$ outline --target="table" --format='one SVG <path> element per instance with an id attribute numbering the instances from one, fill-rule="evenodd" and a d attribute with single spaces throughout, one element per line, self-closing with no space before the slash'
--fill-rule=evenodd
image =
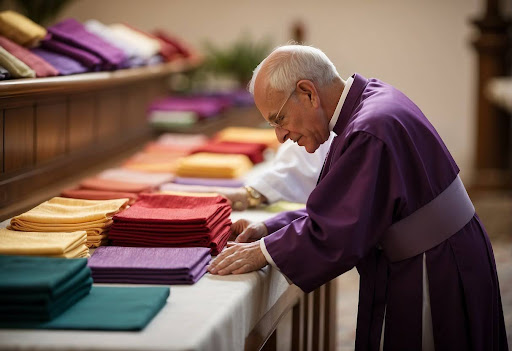
<path id="1" fill-rule="evenodd" d="M 0 350 L 7 350 L 182 350 L 272 350 L 277 348 L 276 328 L 284 315 L 291 311 L 292 315 L 291 332 L 289 336 L 292 350 L 323 350 L 334 349 L 335 284 L 329 283 L 309 294 L 304 294 L 298 287 L 289 284 L 283 275 L 275 267 L 268 266 L 259 271 L 241 275 L 217 276 L 207 274 L 194 285 L 171 286 L 171 292 L 167 303 L 143 331 L 134 332 L 78 331 L 52 330 L 12 330 L 0 329 Z M 232 221 L 242 218 L 254 220 L 264 220 L 274 214 L 261 211 L 232 212 Z"/>

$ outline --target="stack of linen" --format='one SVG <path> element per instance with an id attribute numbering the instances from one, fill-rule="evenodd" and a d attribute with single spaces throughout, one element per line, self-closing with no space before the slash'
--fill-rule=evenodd
<path id="1" fill-rule="evenodd" d="M 168 247 L 209 247 L 214 255 L 218 254 L 226 244 L 230 234 L 230 220 L 231 208 L 227 199 L 219 195 L 196 196 L 192 194 L 141 194 L 138 201 L 128 209 L 114 216 L 114 223 L 110 231 L 109 236 L 114 246 Z"/>
<path id="2" fill-rule="evenodd" d="M 244 155 L 232 154 L 198 153 L 182 158 L 178 161 L 176 169 L 176 175 L 182 177 L 215 178 L 239 178 L 252 168 L 252 163 L 248 157 Z"/>
<path id="3" fill-rule="evenodd" d="M 167 285 L 178 284 L 192 284 L 196 282 L 205 274 L 207 265 L 211 258 L 209 249 L 200 247 L 180 248 L 152 248 L 107 246 L 96 249 L 88 264 L 91 269 L 94 282 L 99 283 L 121 283 L 144 284 L 163 284 Z"/>
<path id="4" fill-rule="evenodd" d="M 239 142 L 212 141 L 204 145 L 198 147 L 191 151 L 191 153 L 196 153 L 203 152 L 225 154 L 237 154 L 246 155 L 250 159 L 253 164 L 256 164 L 262 162 L 264 158 L 263 153 L 267 147 L 267 145 L 263 143 Z"/>
<path id="5" fill-rule="evenodd" d="M 126 169 L 145 172 L 160 173 L 165 173 L 174 174 L 178 160 L 187 154 L 182 151 L 177 151 L 173 152 L 138 152 L 123 163 L 122 167 Z"/>
<path id="6" fill-rule="evenodd" d="M 50 320 L 61 314 L 89 293 L 93 282 L 90 270 L 87 266 L 87 259 L 83 258 L 77 259 L 69 259 L 21 256 L 0 256 L 0 325 L 7 325 L 11 323 L 32 322 L 38 322 Z"/>
<path id="7" fill-rule="evenodd" d="M 14 231 L 3 228 L 0 231 L 0 254 L 5 255 L 21 255 L 54 257 L 67 258 L 76 258 L 89 257 L 89 250 L 86 245 L 87 239 L 87 231 L 65 232 L 30 232 Z"/>
<path id="8" fill-rule="evenodd" d="M 200 134 L 184 134 L 168 133 L 164 133 L 153 143 L 148 144 L 145 149 L 147 151 L 159 151 L 163 152 L 168 151 L 180 151 L 188 153 L 195 148 L 199 147 L 203 145 L 208 142 L 209 138 L 204 135 Z"/>
<path id="9" fill-rule="evenodd" d="M 279 145 L 277 138 L 273 129 L 267 129 L 244 127 L 229 127 L 222 130 L 216 134 L 215 139 L 216 141 L 233 142 L 239 142 L 262 143 L 266 145 L 270 148 L 276 149 Z"/>
<path id="10" fill-rule="evenodd" d="M 89 247 L 97 247 L 105 243 L 107 239 L 107 232 L 113 222 L 112 217 L 117 213 L 126 208 L 129 199 L 101 200 L 86 200 L 55 197 L 39 205 L 25 213 L 12 218 L 8 229 L 33 232 L 68 232 L 85 230 L 87 233 L 87 241 L 86 245 Z"/>

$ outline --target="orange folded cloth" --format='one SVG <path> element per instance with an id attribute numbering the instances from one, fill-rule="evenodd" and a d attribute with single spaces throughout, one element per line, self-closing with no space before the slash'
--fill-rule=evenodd
<path id="1" fill-rule="evenodd" d="M 182 156 L 182 154 L 152 153 L 147 153 L 143 152 L 137 154 L 129 159 L 123 164 L 123 168 L 125 168 L 142 171 L 153 172 L 161 172 L 174 173 L 176 168 L 177 162 Z"/>
<path id="2" fill-rule="evenodd" d="M 95 200 L 105 200 L 126 198 L 129 199 L 128 205 L 132 204 L 137 200 L 138 196 L 136 193 L 125 192 L 107 191 L 98 190 L 80 189 L 68 189 L 61 192 L 61 197 L 80 199 Z"/>
<path id="3" fill-rule="evenodd" d="M 242 142 L 261 143 L 266 144 L 268 147 L 276 149 L 279 145 L 279 142 L 273 129 L 252 128 L 248 127 L 228 127 L 218 132 L 213 140 L 219 141 L 236 142 Z"/>
<path id="4" fill-rule="evenodd" d="M 95 190 L 133 193 L 150 192 L 156 188 L 153 184 L 136 183 L 121 181 L 96 177 L 92 177 L 81 181 L 79 185 L 79 189 Z"/>

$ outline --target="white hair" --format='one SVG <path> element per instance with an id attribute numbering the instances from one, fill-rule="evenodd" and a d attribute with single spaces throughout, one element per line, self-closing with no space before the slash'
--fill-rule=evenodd
<path id="1" fill-rule="evenodd" d="M 268 79 L 268 86 L 273 89 L 284 92 L 293 91 L 297 82 L 302 79 L 306 79 L 320 85 L 330 84 L 339 75 L 334 65 L 324 53 L 320 50 L 311 46 L 299 45 L 284 45 L 276 48 L 257 66 L 253 73 L 252 79 L 248 85 L 249 92 L 254 95 L 254 87 L 256 79 L 261 67 L 265 65 Z"/>

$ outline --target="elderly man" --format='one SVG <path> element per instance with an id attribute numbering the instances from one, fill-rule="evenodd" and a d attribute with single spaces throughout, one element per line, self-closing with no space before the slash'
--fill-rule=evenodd
<path id="1" fill-rule="evenodd" d="M 257 107 L 267 121 L 274 127 L 280 143 L 291 139 L 311 153 L 326 141 L 331 130 L 337 134 L 332 143 L 317 185 L 308 199 L 306 209 L 283 213 L 263 223 L 236 222 L 233 226 L 238 242 L 222 252 L 210 265 L 209 271 L 214 274 L 237 274 L 256 270 L 270 263 L 304 291 L 309 292 L 355 266 L 360 274 L 360 289 L 356 339 L 356 350 L 507 350 L 507 344 L 498 281 L 491 244 L 458 175 L 459 169 L 436 131 L 417 106 L 400 91 L 377 79 L 367 79 L 356 73 L 344 82 L 324 52 L 311 47 L 290 45 L 277 48 L 255 69 L 251 85 Z"/>

